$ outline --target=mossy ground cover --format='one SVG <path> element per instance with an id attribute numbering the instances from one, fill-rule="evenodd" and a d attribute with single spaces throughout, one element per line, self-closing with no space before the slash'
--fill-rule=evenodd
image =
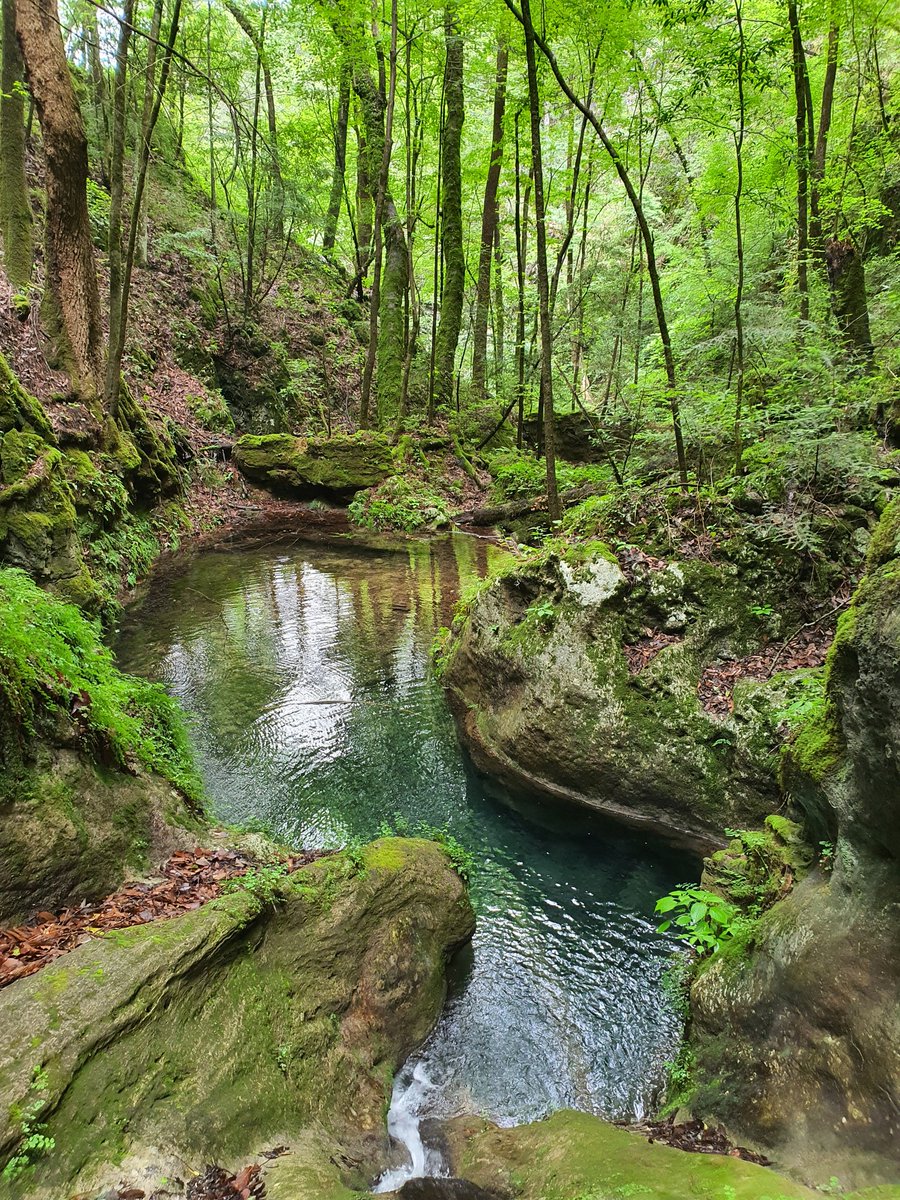
<path id="1" fill-rule="evenodd" d="M 31 738 L 58 713 L 73 718 L 89 751 L 99 759 L 127 765 L 132 756 L 145 767 L 165 777 L 196 804 L 200 803 L 202 788 L 194 766 L 180 709 L 160 686 L 119 672 L 110 651 L 101 642 L 98 630 L 74 605 L 66 604 L 41 589 L 21 570 L 0 568 L 0 700 L 9 717 L 3 740 Z"/>

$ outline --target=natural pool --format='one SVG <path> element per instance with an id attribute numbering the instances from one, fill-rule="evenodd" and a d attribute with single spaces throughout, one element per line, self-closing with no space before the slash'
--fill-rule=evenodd
<path id="1" fill-rule="evenodd" d="M 478 1111 L 502 1123 L 526 1122 L 559 1107 L 574 1107 L 613 1118 L 639 1117 L 650 1107 L 676 1043 L 680 1026 L 660 983 L 673 942 L 655 932 L 654 899 L 697 871 L 697 862 L 646 837 L 627 833 L 576 810 L 489 796 L 462 754 L 441 689 L 428 670 L 435 630 L 449 623 L 458 592 L 485 571 L 493 545 L 458 534 L 396 552 L 297 543 L 202 555 L 177 577 L 155 581 L 151 598 L 127 611 L 117 648 L 124 669 L 163 681 L 188 709 L 200 764 L 216 814 L 226 822 L 265 821 L 281 838 L 310 847 L 376 837 L 384 823 L 422 822 L 447 828 L 473 854 L 478 927 L 472 946 L 454 965 L 451 995 L 442 1020 L 417 1059 L 422 1064 L 413 1102 L 432 1116 Z"/>

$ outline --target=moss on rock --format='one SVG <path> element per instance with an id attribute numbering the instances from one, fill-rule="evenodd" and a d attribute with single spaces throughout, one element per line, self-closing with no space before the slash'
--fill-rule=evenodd
<path id="1" fill-rule="evenodd" d="M 773 1156 L 820 1181 L 836 1175 L 847 1186 L 862 1186 L 895 1180 L 900 1170 L 896 1117 L 900 1107 L 900 1011 L 897 1004 L 900 955 L 895 918 L 900 899 L 900 544 L 897 540 L 900 504 L 889 505 L 874 536 L 866 574 L 841 621 L 826 663 L 823 693 L 811 698 L 796 738 L 786 752 L 782 779 L 789 797 L 805 812 L 806 837 L 812 842 L 827 839 L 824 862 L 756 923 L 752 952 L 742 957 L 716 956 L 693 983 L 690 1045 L 696 1059 L 696 1090 L 690 1105 L 698 1115 L 725 1121 L 738 1136 L 753 1138 Z M 790 848 L 791 829 L 776 821 L 772 831 Z"/>
<path id="2" fill-rule="evenodd" d="M 461 608 L 450 644 L 442 647 L 442 674 L 458 723 L 478 765 L 506 783 L 580 802 L 635 823 L 665 829 L 675 836 L 709 843 L 721 839 L 726 826 L 759 823 L 778 803 L 775 700 L 766 700 L 762 684 L 736 703 L 733 715 L 725 720 L 705 712 L 697 695 L 701 672 L 716 657 L 745 647 L 752 634 L 750 599 L 732 573 L 712 571 L 706 564 L 671 564 L 628 582 L 608 546 L 595 543 L 570 549 L 552 546 L 488 583 Z M 625 649 L 639 647 L 649 634 L 663 634 L 667 643 L 637 670 L 630 666 Z"/>
<path id="3" fill-rule="evenodd" d="M 390 445 L 381 435 L 361 433 L 353 436 L 336 436 L 326 439 L 304 439 L 285 434 L 245 435 L 236 442 L 233 453 L 235 464 L 249 479 L 280 492 L 294 493 L 307 496 L 321 491 L 347 498 L 356 491 L 379 484 L 394 471 L 394 461 Z"/>
<path id="4" fill-rule="evenodd" d="M 476 1118 L 460 1118 L 450 1124 L 450 1143 L 455 1172 L 493 1195 L 515 1196 L 521 1200 L 683 1200 L 725 1200 L 812 1200 L 816 1193 L 766 1169 L 733 1157 L 688 1153 L 659 1144 L 650 1144 L 641 1135 L 607 1124 L 595 1116 L 562 1110 L 537 1123 L 504 1130 Z"/>
<path id="5" fill-rule="evenodd" d="M 0 916 L 7 918 L 37 907 L 47 907 L 106 892 L 118 883 L 127 867 L 165 856 L 175 840 L 170 825 L 194 822 L 200 794 L 180 713 L 161 687 L 119 673 L 95 628 L 75 607 L 58 601 L 20 571 L 0 568 Z"/>
<path id="6" fill-rule="evenodd" d="M 284 880 L 273 905 L 240 888 L 195 912 L 85 944 L 37 975 L 18 981 L 0 995 L 0 1154 L 14 1151 L 19 1130 L 9 1108 L 27 1101 L 35 1067 L 47 1073 L 45 1119 L 56 1148 L 36 1169 L 23 1195 L 56 1198 L 71 1186 L 99 1188 L 125 1176 L 132 1164 L 153 1158 L 158 1178 L 180 1160 L 236 1162 L 266 1145 L 302 1140 L 315 1127 L 337 1138 L 384 1140 L 383 1119 L 394 1070 L 433 1025 L 443 999 L 445 958 L 473 931 L 473 916 L 461 882 L 437 844 L 414 841 L 376 847 L 363 870 L 347 856 L 320 861 Z"/>

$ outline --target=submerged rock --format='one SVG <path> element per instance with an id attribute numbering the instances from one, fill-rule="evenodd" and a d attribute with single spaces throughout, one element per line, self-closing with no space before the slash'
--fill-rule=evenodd
<path id="1" fill-rule="evenodd" d="M 787 791 L 803 809 L 813 838 L 825 841 L 825 864 L 765 914 L 748 952 L 716 955 L 693 984 L 691 1046 L 696 1062 L 693 1110 L 724 1121 L 779 1160 L 818 1182 L 836 1176 L 846 1187 L 895 1181 L 900 1175 L 900 875 L 900 505 L 894 501 L 874 534 L 866 575 L 839 626 L 826 669 L 826 691 L 790 749 L 784 774 Z"/>
<path id="2" fill-rule="evenodd" d="M 236 442 L 233 451 L 233 461 L 247 478 L 272 490 L 308 496 L 325 493 L 348 499 L 358 490 L 374 486 L 386 479 L 395 469 L 390 445 L 386 438 L 376 434 L 334 437 L 325 439 L 306 439 L 284 434 L 246 435 Z"/>
<path id="3" fill-rule="evenodd" d="M 783 678 L 741 687 L 732 714 L 721 717 L 704 710 L 697 693 L 703 666 L 752 643 L 751 599 L 730 568 L 697 562 L 658 564 L 629 581 L 608 548 L 595 542 L 565 555 L 546 553 L 528 560 L 486 585 L 458 620 L 444 660 L 443 677 L 459 727 L 478 767 L 510 786 L 575 801 L 625 820 L 706 844 L 721 840 L 725 827 L 759 823 L 779 802 L 774 714 L 791 683 Z"/>
<path id="4" fill-rule="evenodd" d="M 151 1191 L 162 1176 L 183 1176 L 185 1162 L 239 1163 L 274 1145 L 305 1147 L 327 1135 L 334 1141 L 321 1166 L 326 1177 L 337 1145 L 384 1141 L 383 1119 L 396 1066 L 427 1034 L 440 1010 L 445 988 L 444 967 L 450 951 L 471 935 L 474 919 L 463 884 L 437 844 L 413 840 L 381 840 L 359 855 L 336 855 L 272 883 L 240 889 L 184 916 L 112 934 L 80 947 L 34 976 L 18 981 L 0 993 L 0 1156 L 15 1154 L 23 1133 L 15 1114 L 37 1098 L 54 1150 L 38 1161 L 19 1195 L 52 1200 L 79 1188 L 99 1190 L 122 1179 Z M 326 1195 L 325 1191 L 277 1193 L 272 1195 Z"/>

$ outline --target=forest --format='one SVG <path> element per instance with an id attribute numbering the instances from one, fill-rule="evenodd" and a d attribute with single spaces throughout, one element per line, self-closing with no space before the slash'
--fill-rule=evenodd
<path id="1" fill-rule="evenodd" d="M 346 1200 L 375 1193 L 424 1200 L 799 1200 L 900 1198 L 900 837 L 900 14 L 890 0 L 443 0 L 0 0 L 0 1200 Z"/>
<path id="2" fill-rule="evenodd" d="M 579 12 L 522 6 L 366 9 L 323 3 L 307 6 L 106 9 L 92 3 L 61 16 L 42 4 L 11 6 L 5 18 L 2 220 L 12 307 L 24 322 L 37 300 L 51 355 L 74 393 L 115 407 L 119 376 L 146 387 L 127 347 L 141 338 L 132 301 L 144 269 L 181 270 L 204 296 L 222 346 L 253 337 L 264 308 L 290 305 L 291 285 L 310 253 L 327 276 L 331 304 L 352 320 L 363 350 L 333 362 L 287 358 L 298 420 L 308 427 L 379 428 L 394 438 L 441 422 L 469 452 L 530 439 L 545 462 L 550 520 L 559 519 L 555 414 L 575 414 L 606 481 L 618 486 L 664 475 L 711 498 L 735 489 L 808 491 L 823 475 L 874 471 L 866 431 L 891 444 L 898 327 L 895 252 L 898 193 L 896 135 L 891 123 L 897 27 L 889 6 L 761 7 L 697 4 L 608 5 Z M 44 186 L 36 189 L 37 128 L 41 128 Z M 529 466 L 510 454 L 505 470 L 524 475 Z M 31 208 L 47 216 L 42 246 Z M 73 86 L 58 84 L 64 62 Z"/>

